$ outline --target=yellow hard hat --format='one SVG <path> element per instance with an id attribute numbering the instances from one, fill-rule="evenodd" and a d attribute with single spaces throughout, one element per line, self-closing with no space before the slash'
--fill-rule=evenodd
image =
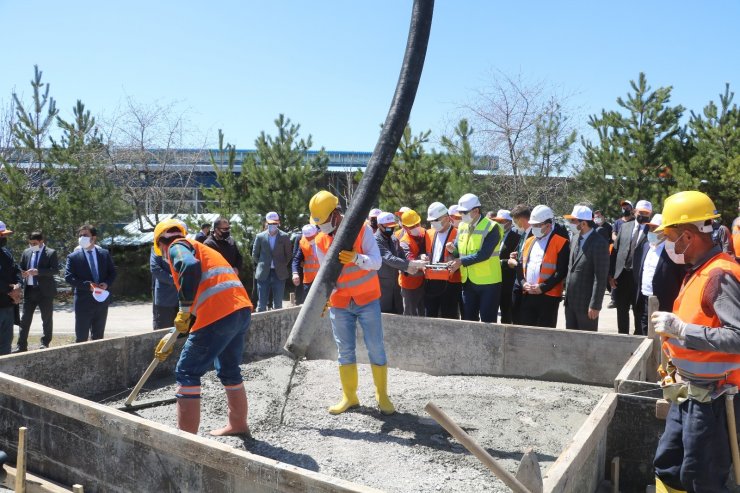
<path id="1" fill-rule="evenodd" d="M 410 209 L 402 214 L 401 219 L 402 225 L 406 227 L 412 227 L 420 223 L 421 219 L 419 215 L 416 211 Z"/>
<path id="2" fill-rule="evenodd" d="M 171 219 L 167 219 L 158 223 L 154 230 L 153 246 L 155 255 L 159 256 L 163 255 L 158 244 L 160 237 L 166 232 L 174 228 L 177 228 L 184 238 L 187 234 L 186 229 L 182 222 L 173 218 Z"/>
<path id="3" fill-rule="evenodd" d="M 309 204 L 310 216 L 310 223 L 316 225 L 322 224 L 326 222 L 330 215 L 337 207 L 339 203 L 338 198 L 324 189 L 316 194 L 311 198 Z"/>
<path id="4" fill-rule="evenodd" d="M 684 224 L 698 222 L 702 222 L 720 217 L 712 200 L 704 193 L 697 191 L 683 191 L 670 196 L 665 199 L 662 214 L 662 224 L 655 230 L 658 232 L 666 228 L 680 224 Z"/>

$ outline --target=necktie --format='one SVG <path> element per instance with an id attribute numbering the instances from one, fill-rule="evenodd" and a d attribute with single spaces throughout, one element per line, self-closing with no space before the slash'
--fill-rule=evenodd
<path id="1" fill-rule="evenodd" d="M 34 254 L 32 261 L 32 268 L 35 269 L 38 267 L 38 263 L 39 251 L 35 251 Z"/>
<path id="2" fill-rule="evenodd" d="M 95 263 L 95 259 L 93 257 L 93 252 L 92 250 L 87 252 L 89 257 L 88 260 L 94 283 L 97 284 L 99 281 L 98 271 Z"/>
<path id="3" fill-rule="evenodd" d="M 578 237 L 578 241 L 576 242 L 575 253 L 574 258 L 578 258 L 577 257 L 580 252 L 582 246 L 583 238 L 580 234 Z"/>

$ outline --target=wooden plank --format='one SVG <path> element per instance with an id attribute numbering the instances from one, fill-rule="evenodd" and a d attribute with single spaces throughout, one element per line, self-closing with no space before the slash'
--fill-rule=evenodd
<path id="1" fill-rule="evenodd" d="M 612 489 L 612 493 L 619 493 L 619 483 L 620 463 L 619 456 L 612 458 L 611 465 L 611 475 Z"/>
<path id="2" fill-rule="evenodd" d="M 623 381 L 628 380 L 641 381 L 646 380 L 647 374 L 647 363 L 652 354 L 653 340 L 645 338 L 624 365 L 614 381 L 614 389 L 616 393 L 619 388 L 619 384 Z"/>
<path id="3" fill-rule="evenodd" d="M 17 450 L 16 467 L 17 472 L 15 480 L 15 493 L 26 493 L 26 460 L 27 456 L 26 451 L 26 435 L 27 427 L 20 427 L 19 430 L 18 446 Z"/>
<path id="4" fill-rule="evenodd" d="M 26 493 L 69 493 L 69 489 L 63 487 L 57 483 L 40 477 L 30 473 L 26 472 Z M 17 475 L 17 469 L 6 465 L 3 466 L 5 479 L 0 484 L 9 488 L 14 488 Z"/>
<path id="5" fill-rule="evenodd" d="M 569 444 L 547 471 L 543 480 L 545 492 L 560 492 L 588 472 L 581 469 L 594 452 L 599 443 L 606 435 L 608 426 L 615 412 L 617 403 L 617 393 L 609 393 L 602 398 L 583 424 Z"/>
<path id="6" fill-rule="evenodd" d="M 648 299 L 648 339 L 653 340 L 654 344 L 652 350 L 652 356 L 650 364 L 653 368 L 647 368 L 650 373 L 648 378 L 652 380 L 658 381 L 660 377 L 657 372 L 657 368 L 661 361 L 661 348 L 662 342 L 660 336 L 655 335 L 655 328 L 652 322 L 652 315 L 654 312 L 659 310 L 659 302 L 656 296 L 650 296 Z"/>

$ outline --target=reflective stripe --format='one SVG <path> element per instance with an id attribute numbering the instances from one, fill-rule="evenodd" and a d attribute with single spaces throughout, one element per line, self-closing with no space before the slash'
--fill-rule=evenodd
<path id="1" fill-rule="evenodd" d="M 341 275 L 346 275 L 354 273 L 366 269 L 363 269 L 357 265 L 355 264 L 356 265 L 351 265 L 345 266 L 342 270 Z"/>
<path id="2" fill-rule="evenodd" d="M 711 377 L 723 377 L 728 373 L 735 370 L 740 369 L 740 362 L 698 362 L 680 358 L 672 357 L 673 362 L 679 370 L 689 372 L 700 377 L 706 378 Z"/>
<path id="3" fill-rule="evenodd" d="M 224 290 L 242 286 L 241 281 L 227 281 L 218 284 L 209 288 L 202 292 L 192 310 L 197 313 L 197 309 L 209 298 L 214 295 Z"/>
<path id="4" fill-rule="evenodd" d="M 365 282 L 369 279 L 374 275 L 375 275 L 375 271 L 366 271 L 366 274 L 358 278 L 349 281 L 343 282 L 337 282 L 336 289 L 345 289 L 359 285 Z"/>
<path id="5" fill-rule="evenodd" d="M 204 281 L 218 275 L 225 274 L 234 274 L 234 269 L 230 267 L 215 267 L 208 270 L 201 275 L 201 281 Z"/>
<path id="6" fill-rule="evenodd" d="M 306 267 L 304 264 L 304 272 L 318 272 L 319 268 L 317 267 Z"/>
<path id="7" fill-rule="evenodd" d="M 551 273 L 543 274 L 541 271 L 540 274 L 539 281 L 544 281 L 552 277 L 552 275 Z"/>
<path id="8" fill-rule="evenodd" d="M 542 270 L 543 266 L 545 268 L 556 269 L 557 267 L 557 265 L 553 263 L 548 263 L 542 262 L 540 267 Z"/>

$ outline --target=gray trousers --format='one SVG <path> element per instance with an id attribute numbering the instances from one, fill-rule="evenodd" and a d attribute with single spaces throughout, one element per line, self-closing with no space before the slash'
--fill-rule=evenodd
<path id="1" fill-rule="evenodd" d="M 401 288 L 401 293 L 403 300 L 403 315 L 418 316 L 425 316 L 425 310 L 424 297 L 425 291 L 423 283 L 418 289 L 407 289 Z"/>
<path id="2" fill-rule="evenodd" d="M 582 309 L 577 311 L 572 309 L 572 305 L 568 304 L 565 307 L 565 314 L 566 328 L 570 329 L 592 331 L 598 331 L 598 317 L 593 320 L 588 317 L 588 308 Z"/>

